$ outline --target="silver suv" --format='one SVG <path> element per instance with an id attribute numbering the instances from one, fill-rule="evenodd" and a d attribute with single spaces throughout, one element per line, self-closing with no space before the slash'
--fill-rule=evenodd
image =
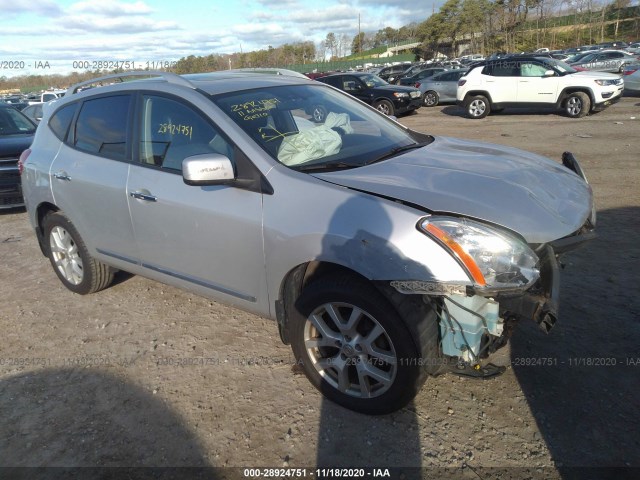
<path id="1" fill-rule="evenodd" d="M 117 269 L 146 276 L 275 320 L 283 341 L 289 344 L 311 383 L 329 398 L 350 409 L 372 414 L 391 412 L 410 402 L 428 376 L 449 370 L 478 377 L 500 373 L 483 360 L 505 342 L 514 322 L 527 317 L 548 331 L 557 319 L 559 278 L 557 256 L 592 237 L 595 221 L 591 190 L 574 156 L 565 153 L 562 164 L 513 148 L 422 134 L 408 129 L 354 98 L 320 82 L 284 75 L 232 72 L 179 76 L 167 73 L 128 74 L 142 80 L 117 83 L 111 76 L 99 81 L 110 84 L 77 93 L 81 83 L 46 108 L 31 148 L 21 156 L 23 188 L 30 222 L 60 281 L 71 291 L 85 295 L 108 287 Z M 321 123 L 312 119 L 318 105 L 328 112 Z"/>

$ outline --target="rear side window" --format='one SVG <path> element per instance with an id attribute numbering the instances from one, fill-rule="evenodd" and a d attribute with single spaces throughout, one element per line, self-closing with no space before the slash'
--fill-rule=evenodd
<path id="1" fill-rule="evenodd" d="M 324 82 L 330 85 L 335 87 L 342 88 L 342 83 L 341 85 L 342 77 L 338 76 L 339 77 L 329 77 L 325 79 L 323 79 Z"/>
<path id="2" fill-rule="evenodd" d="M 518 62 L 512 61 L 504 61 L 485 67 L 483 74 L 484 73 L 492 76 L 499 77 L 516 77 L 520 76 L 520 70 Z"/>
<path id="3" fill-rule="evenodd" d="M 130 95 L 118 95 L 88 100 L 83 103 L 76 123 L 74 144 L 76 148 L 92 153 L 114 159 L 122 160 L 126 158 L 126 147 L 127 133 L 129 129 L 129 119 Z"/>
<path id="4" fill-rule="evenodd" d="M 78 104 L 73 103 L 65 106 L 53 114 L 49 121 L 49 125 L 54 134 L 63 142 L 66 138 L 68 130 L 75 113 Z"/>

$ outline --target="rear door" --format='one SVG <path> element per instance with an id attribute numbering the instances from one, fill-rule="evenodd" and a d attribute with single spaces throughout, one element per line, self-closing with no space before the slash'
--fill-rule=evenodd
<path id="1" fill-rule="evenodd" d="M 458 80 L 461 78 L 463 72 L 455 71 L 448 72 L 437 75 L 437 77 L 433 79 L 438 90 L 441 101 L 454 101 L 456 97 Z"/>
<path id="2" fill-rule="evenodd" d="M 126 194 L 126 185 L 131 157 L 131 131 L 132 95 L 127 93 L 88 98 L 80 105 L 68 105 L 59 111 L 61 117 L 75 112 L 79 108 L 68 132 L 64 132 L 64 142 L 50 168 L 52 193 L 56 204 L 75 225 L 91 252 L 98 257 L 109 257 L 116 260 L 109 263 L 136 263 L 137 255 Z"/>
<path id="3" fill-rule="evenodd" d="M 520 73 L 519 73 L 518 61 L 504 60 L 484 66 L 482 74 L 483 79 L 491 96 L 492 103 L 500 103 L 515 102 L 517 98 L 518 84 Z"/>
<path id="4" fill-rule="evenodd" d="M 138 161 L 132 165 L 127 187 L 127 196 L 142 264 L 149 276 L 254 311 L 266 308 L 266 280 L 262 228 L 262 194 L 228 185 L 206 186 L 189 186 L 184 183 L 181 172 L 182 159 L 192 155 L 216 153 L 227 156 L 234 164 L 241 152 L 198 108 L 175 97 L 149 93 L 140 95 L 137 121 L 140 133 L 136 153 Z"/>

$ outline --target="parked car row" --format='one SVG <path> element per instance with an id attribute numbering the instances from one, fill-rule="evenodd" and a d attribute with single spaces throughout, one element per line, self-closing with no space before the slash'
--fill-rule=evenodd
<path id="1" fill-rule="evenodd" d="M 580 54 L 577 58 L 570 58 L 565 61 L 575 69 L 579 71 L 589 70 L 594 71 L 618 73 L 622 73 L 625 66 L 634 63 L 640 62 L 640 54 L 633 54 L 620 50 L 601 50 L 584 55 Z"/>

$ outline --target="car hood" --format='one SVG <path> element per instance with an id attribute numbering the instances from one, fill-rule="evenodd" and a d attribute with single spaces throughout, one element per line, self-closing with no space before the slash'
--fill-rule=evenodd
<path id="1" fill-rule="evenodd" d="M 29 148 L 33 140 L 34 134 L 17 134 L 15 135 L 0 136 L 0 157 L 4 157 L 15 156 L 17 159 L 21 153 L 28 148 Z"/>
<path id="2" fill-rule="evenodd" d="M 360 168 L 312 174 L 317 178 L 339 185 L 415 204 L 432 212 L 462 215 L 490 222 L 510 229 L 520 234 L 530 243 L 544 243 L 564 237 L 578 230 L 590 215 L 592 207 L 592 189 L 581 177 L 562 165 L 541 156 L 510 147 L 437 136 L 434 142 L 420 149 L 412 150 L 391 159 Z"/>
<path id="3" fill-rule="evenodd" d="M 398 92 L 406 92 L 408 93 L 417 89 L 409 86 L 393 85 L 389 85 L 378 86 L 374 87 L 374 89 L 379 91 Z"/>
<path id="4" fill-rule="evenodd" d="M 591 71 L 580 71 L 571 75 L 576 76 L 584 78 L 593 79 L 619 79 L 620 75 L 618 74 L 605 72 Z M 594 62 L 580 62 L 571 65 L 574 66 L 581 67 L 584 65 L 594 65 Z"/>

